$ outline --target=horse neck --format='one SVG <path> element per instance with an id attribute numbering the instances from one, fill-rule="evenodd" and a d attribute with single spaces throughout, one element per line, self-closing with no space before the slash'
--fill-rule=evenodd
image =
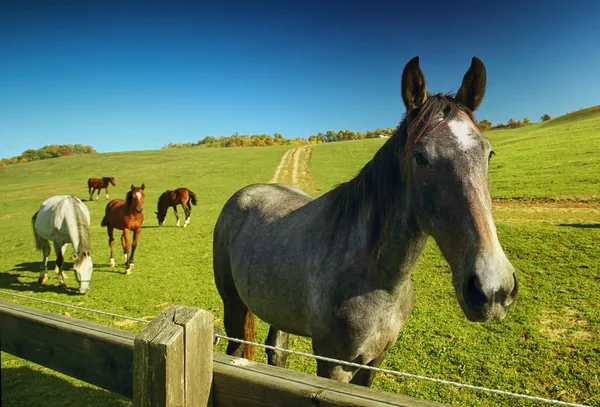
<path id="1" fill-rule="evenodd" d="M 362 237 L 353 241 L 357 244 L 354 248 L 366 262 L 371 270 L 387 289 L 393 290 L 408 279 L 425 245 L 427 237 L 418 227 L 409 202 L 408 189 L 401 168 L 403 148 L 406 142 L 405 121 L 397 128 L 395 133 L 353 180 L 341 185 L 336 196 L 334 191 L 333 206 L 339 206 L 338 212 L 352 219 L 346 233 Z M 334 233 L 344 230 L 338 223 L 334 222 Z"/>
<path id="2" fill-rule="evenodd" d="M 89 229 L 87 226 L 87 221 L 85 215 L 82 210 L 78 203 L 71 197 L 74 213 L 74 228 L 69 228 L 69 232 L 73 247 L 79 256 L 83 252 L 90 250 L 90 244 Z"/>

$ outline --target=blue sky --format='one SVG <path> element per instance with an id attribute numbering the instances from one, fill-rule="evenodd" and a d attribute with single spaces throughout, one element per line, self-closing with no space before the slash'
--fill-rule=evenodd
<path id="1" fill-rule="evenodd" d="M 29 148 L 38 148 L 48 144 L 81 143 L 91 145 L 101 152 L 159 148 L 170 142 L 196 141 L 208 136 L 278 132 L 290 138 L 339 129 L 363 130 L 396 126 L 405 111 L 400 96 L 400 76 L 405 63 L 417 54 L 431 92 L 456 91 L 473 55 L 481 58 L 487 67 L 488 85 L 486 96 L 475 117 L 498 123 L 527 116 L 536 122 L 544 112 L 554 116 L 600 103 L 600 3 L 581 5 L 576 2 L 523 2 L 507 1 L 491 3 L 419 2 L 407 7 L 400 2 L 304 1 L 212 1 L 208 2 L 52 1 L 4 0 L 0 2 L 0 157 L 14 156 Z"/>

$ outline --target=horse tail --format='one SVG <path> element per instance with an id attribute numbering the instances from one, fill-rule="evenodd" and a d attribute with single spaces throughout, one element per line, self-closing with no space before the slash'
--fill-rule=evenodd
<path id="1" fill-rule="evenodd" d="M 243 340 L 253 342 L 255 341 L 255 318 L 253 313 L 247 308 L 244 318 L 244 323 Z M 254 354 L 254 345 L 244 344 L 244 349 L 242 357 L 249 360 L 253 360 Z"/>
<path id="2" fill-rule="evenodd" d="M 108 224 L 107 216 L 105 215 L 102 220 L 101 223 L 101 227 L 106 227 Z"/>
<path id="3" fill-rule="evenodd" d="M 33 215 L 32 220 L 32 227 L 35 239 L 36 245 L 36 249 L 40 251 L 43 250 L 43 246 L 44 248 L 46 242 L 45 241 L 37 232 L 35 228 L 35 223 L 37 219 L 38 211 Z"/>
<path id="4" fill-rule="evenodd" d="M 188 192 L 191 198 L 191 201 L 192 205 L 197 205 L 197 199 L 196 194 L 192 191 L 188 189 Z"/>

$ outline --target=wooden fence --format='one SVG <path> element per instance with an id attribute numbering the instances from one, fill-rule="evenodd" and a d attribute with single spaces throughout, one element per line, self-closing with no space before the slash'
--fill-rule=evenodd
<path id="1" fill-rule="evenodd" d="M 1 350 L 129 398 L 135 407 L 164 406 L 190 407 L 221 406 L 225 407 L 244 406 L 260 407 L 269 406 L 369 406 L 440 407 L 444 405 L 349 384 L 236 358 L 213 352 L 213 317 L 209 312 L 189 307 L 171 306 L 158 316 L 138 335 L 125 331 L 16 304 L 0 301 L 0 329 Z"/>

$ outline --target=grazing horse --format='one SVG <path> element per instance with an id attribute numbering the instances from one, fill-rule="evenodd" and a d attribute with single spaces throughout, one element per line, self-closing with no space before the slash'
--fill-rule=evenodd
<path id="1" fill-rule="evenodd" d="M 98 200 L 101 189 L 105 189 L 105 193 L 106 199 L 109 199 L 108 189 L 108 185 L 111 184 L 116 187 L 116 182 L 114 177 L 104 177 L 100 178 L 88 178 L 88 191 L 90 195 L 89 199 L 90 201 L 93 199 L 93 195 L 96 190 L 99 190 L 97 195 L 96 200 Z"/>
<path id="2" fill-rule="evenodd" d="M 516 298 L 518 289 L 515 270 L 505 255 L 497 237 L 488 182 L 488 164 L 493 152 L 490 142 L 482 136 L 472 113 L 482 101 L 486 84 L 486 71 L 482 62 L 474 57 L 456 95 L 429 94 L 416 56 L 404 67 L 401 90 L 406 114 L 392 136 L 354 178 L 316 199 L 293 187 L 276 184 L 250 185 L 236 192 L 225 204 L 215 226 L 213 246 L 213 260 L 215 282 L 224 304 L 224 324 L 228 336 L 253 340 L 254 313 L 270 325 L 266 344 L 287 347 L 288 333 L 311 337 L 314 354 L 376 367 L 380 365 L 412 311 L 415 300 L 411 274 L 430 234 L 434 238 L 451 268 L 453 285 L 458 302 L 469 321 L 481 321 L 504 318 Z M 319 376 L 370 386 L 374 376 L 373 371 L 344 366 L 331 362 L 317 361 Z M 231 341 L 226 349 L 229 355 L 251 357 L 251 348 Z M 267 350 L 269 364 L 283 366 L 287 356 L 280 351 Z"/>
<path id="3" fill-rule="evenodd" d="M 49 240 L 53 241 L 55 251 L 57 256 L 55 270 L 58 274 L 59 285 L 66 286 L 64 281 L 66 277 L 63 273 L 64 255 L 67 243 L 71 243 L 73 247 L 73 266 L 76 279 L 79 285 L 79 293 L 84 295 L 88 292 L 93 269 L 90 246 L 90 217 L 89 210 L 81 200 L 72 196 L 54 196 L 44 201 L 37 212 L 32 216 L 32 225 L 37 249 L 43 251 L 43 261 L 38 281 L 40 284 L 46 282 L 48 278 L 46 274 L 48 258 L 51 250 Z"/>
<path id="4" fill-rule="evenodd" d="M 132 184 L 130 190 L 127 194 L 125 200 L 121 199 L 115 199 L 110 201 L 105 208 L 105 215 L 101 223 L 102 228 L 106 226 L 109 239 L 110 255 L 110 267 L 115 267 L 115 262 L 113 252 L 114 241 L 113 232 L 115 228 L 123 231 L 121 239 L 126 267 L 126 274 L 130 274 L 134 265 L 134 255 L 144 219 L 143 210 L 143 205 L 145 194 L 145 183 L 140 187 L 136 187 Z M 130 232 L 134 233 L 133 241 L 130 254 Z"/>
<path id="5" fill-rule="evenodd" d="M 180 222 L 176 207 L 179 203 L 183 207 L 185 214 L 185 221 L 183 227 L 185 227 L 189 224 L 191 215 L 192 205 L 197 205 L 197 199 L 195 193 L 187 188 L 179 188 L 175 190 L 168 190 L 161 194 L 158 200 L 158 211 L 156 212 L 159 226 L 163 226 L 169 206 L 173 208 L 177 221 L 176 226 L 180 226 Z"/>

